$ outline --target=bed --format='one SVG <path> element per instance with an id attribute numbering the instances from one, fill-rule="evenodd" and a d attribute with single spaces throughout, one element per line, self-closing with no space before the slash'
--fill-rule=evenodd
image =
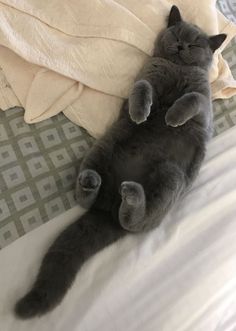
<path id="1" fill-rule="evenodd" d="M 236 212 L 236 97 L 214 102 L 215 124 L 214 137 L 209 145 L 207 156 L 199 176 L 192 189 L 182 202 L 178 204 L 162 225 L 150 234 L 130 236 L 113 245 L 97 255 L 84 265 L 75 282 L 60 306 L 51 313 L 39 319 L 23 322 L 16 319 L 11 312 L 16 299 L 25 293 L 37 272 L 41 259 L 51 242 L 64 227 L 78 218 L 84 211 L 76 205 L 74 198 L 74 184 L 79 164 L 86 151 L 92 146 L 93 140 L 86 131 L 72 123 L 62 113 L 40 123 L 29 125 L 23 122 L 23 108 L 10 109 L 0 115 L 0 245 L 1 249 L 0 254 L 0 329 L 6 331 L 47 331 L 51 330 L 90 331 L 101 330 L 154 331 L 231 331 L 236 330 Z M 236 42 L 234 39 L 224 51 L 224 57 L 228 62 L 234 75 L 236 75 Z M 218 5 L 222 12 L 235 22 L 235 2 L 230 1 L 218 1 Z"/>
<path id="2" fill-rule="evenodd" d="M 71 289 L 61 304 L 51 313 L 41 318 L 23 322 L 14 318 L 12 311 L 15 300 L 27 290 L 37 271 L 41 259 L 45 251 L 59 231 L 79 216 L 83 211 L 76 206 L 35 230 L 30 232 L 2 250 L 0 257 L 1 272 L 0 279 L 0 314 L 1 330 L 8 331 L 45 331 L 58 330 L 83 331 L 140 330 L 151 331 L 155 330 L 170 331 L 176 330 L 187 331 L 230 331 L 236 329 L 236 224 L 235 220 L 236 210 L 236 145 L 236 126 L 214 138 L 209 145 L 207 158 L 202 168 L 199 178 L 189 193 L 165 220 L 161 226 L 150 234 L 130 236 L 113 245 L 93 258 L 83 267 Z"/>

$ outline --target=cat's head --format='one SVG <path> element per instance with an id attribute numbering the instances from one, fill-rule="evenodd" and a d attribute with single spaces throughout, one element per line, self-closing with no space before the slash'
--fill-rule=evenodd
<path id="1" fill-rule="evenodd" d="M 186 65 L 194 65 L 202 67 L 209 67 L 212 61 L 214 51 L 219 48 L 226 38 L 226 34 L 222 34 L 211 36 L 209 36 L 203 32 L 200 28 L 192 24 L 187 23 L 182 20 L 180 12 L 176 6 L 172 6 L 168 19 L 168 26 L 160 35 L 157 40 L 155 45 L 154 56 L 160 56 L 169 60 L 177 64 Z"/>

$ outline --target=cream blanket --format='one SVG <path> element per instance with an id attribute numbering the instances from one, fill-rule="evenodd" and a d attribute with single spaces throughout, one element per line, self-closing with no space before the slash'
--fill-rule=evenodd
<path id="1" fill-rule="evenodd" d="M 137 74 L 147 59 L 152 53 L 154 40 L 159 31 L 165 26 L 168 13 L 173 2 L 168 0 L 40 0 L 2 0 L 0 6 L 0 109 L 5 109 L 21 104 L 25 109 L 25 122 L 30 123 L 41 121 L 57 114 L 62 111 L 69 119 L 85 128 L 95 137 L 100 136 L 113 121 L 117 117 L 122 100 L 128 96 L 129 90 Z M 215 9 L 215 0 L 175 0 L 175 4 L 181 9 L 184 18 L 198 25 L 211 35 L 221 32 L 227 33 L 228 37 L 221 49 L 236 35 L 236 27 Z M 228 98 L 236 93 L 236 84 L 226 63 L 218 52 L 215 56 L 214 63 L 211 71 L 212 93 L 213 98 Z"/>

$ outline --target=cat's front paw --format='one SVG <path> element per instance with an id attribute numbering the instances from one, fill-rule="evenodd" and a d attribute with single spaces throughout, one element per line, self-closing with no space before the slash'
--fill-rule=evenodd
<path id="1" fill-rule="evenodd" d="M 165 121 L 168 126 L 174 127 L 178 127 L 183 125 L 187 122 L 189 118 L 186 115 L 182 109 L 177 109 L 177 107 L 173 106 L 167 111 L 165 118 Z"/>
<path id="2" fill-rule="evenodd" d="M 151 107 L 153 102 L 152 97 L 153 99 L 152 92 L 152 87 L 150 83 L 144 80 L 140 80 L 135 83 L 134 86 L 133 90 L 130 95 L 129 100 L 129 112 L 131 120 L 137 124 L 139 124 L 146 121 L 151 111 Z"/>
<path id="3" fill-rule="evenodd" d="M 150 115 L 151 107 L 152 104 L 146 104 L 146 105 L 142 107 L 139 105 L 130 105 L 129 112 L 131 120 L 137 124 L 140 124 L 146 121 L 149 115 Z"/>

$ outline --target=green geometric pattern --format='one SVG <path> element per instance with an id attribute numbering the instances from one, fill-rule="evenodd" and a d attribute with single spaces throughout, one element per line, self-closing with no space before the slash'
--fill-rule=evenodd
<path id="1" fill-rule="evenodd" d="M 76 174 L 80 163 L 85 153 L 92 144 L 92 139 L 85 131 L 71 122 L 62 114 L 56 116 L 40 123 L 29 125 L 24 122 L 23 117 L 23 109 L 19 108 L 14 108 L 4 112 L 0 111 L 0 248 L 4 247 L 16 239 L 45 222 L 66 211 L 75 205 L 74 194 L 74 189 Z"/>
<path id="2" fill-rule="evenodd" d="M 236 96 L 232 97 L 233 98 L 222 100 L 224 99 L 214 101 L 213 103 L 214 115 L 214 119 L 215 135 L 217 135 L 223 132 L 233 126 L 236 125 Z M 232 71 L 234 77 L 236 77 L 236 40 L 235 38 L 225 50 L 224 49 L 223 55 L 226 60 L 227 60 Z"/>
<path id="3" fill-rule="evenodd" d="M 219 9 L 228 19 L 236 24 L 236 0 L 217 0 L 217 6 Z"/>
<path id="4" fill-rule="evenodd" d="M 236 96 L 229 99 L 221 100 L 214 101 L 213 105 L 214 109 L 214 117 L 215 135 L 218 135 L 236 124 Z M 217 5 L 220 11 L 229 19 L 236 24 L 236 0 L 218 0 Z M 231 42 L 223 52 L 223 57 L 227 60 L 230 67 L 232 71 L 234 77 L 236 78 L 236 39 L 233 39 Z"/>

